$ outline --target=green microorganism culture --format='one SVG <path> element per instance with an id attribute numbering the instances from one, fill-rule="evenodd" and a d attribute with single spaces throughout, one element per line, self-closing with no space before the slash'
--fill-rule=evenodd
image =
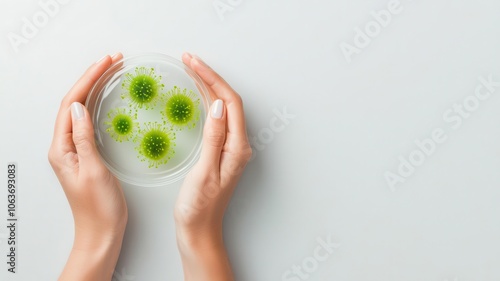
<path id="1" fill-rule="evenodd" d="M 107 115 L 107 119 L 104 123 L 106 127 L 106 132 L 108 132 L 113 139 L 118 142 L 128 141 L 133 139 L 138 127 L 138 122 L 135 122 L 137 116 L 124 108 L 116 108 L 109 111 Z"/>
<path id="2" fill-rule="evenodd" d="M 120 97 L 129 108 L 123 107 L 112 108 L 107 114 L 107 118 L 104 122 L 105 129 L 111 138 L 117 142 L 133 141 L 139 160 L 148 164 L 148 168 L 158 168 L 168 163 L 171 158 L 175 155 L 176 137 L 174 130 L 178 132 L 195 128 L 200 118 L 201 113 L 200 106 L 200 98 L 193 91 L 174 86 L 167 92 L 162 92 L 165 86 L 162 82 L 162 76 L 158 74 L 154 68 L 143 66 L 137 66 L 131 71 L 123 75 Z"/>
<path id="3" fill-rule="evenodd" d="M 168 122 L 175 126 L 179 130 L 186 128 L 191 129 L 195 127 L 200 116 L 200 110 L 199 108 L 200 100 L 193 91 L 187 92 L 187 88 L 182 90 L 179 87 L 175 86 L 167 94 L 162 97 L 162 103 L 163 109 L 162 114 L 166 119 L 164 125 Z"/>
<path id="4" fill-rule="evenodd" d="M 122 99 L 128 100 L 130 105 L 140 109 L 145 108 L 146 110 L 155 106 L 159 98 L 160 91 L 164 88 L 164 84 L 161 83 L 161 76 L 155 74 L 154 68 L 136 67 L 134 74 L 130 73 L 125 73 L 125 80 L 122 84 L 122 88 L 126 91 L 122 95 Z"/>
<path id="5" fill-rule="evenodd" d="M 147 161 L 150 168 L 154 167 L 157 168 L 162 165 L 167 163 L 175 153 L 174 149 L 175 145 L 175 134 L 170 130 L 169 130 L 163 125 L 157 122 L 148 122 L 145 126 L 145 128 L 139 131 L 139 135 L 137 137 L 138 146 L 135 147 L 139 154 L 138 158 L 143 162 Z"/>

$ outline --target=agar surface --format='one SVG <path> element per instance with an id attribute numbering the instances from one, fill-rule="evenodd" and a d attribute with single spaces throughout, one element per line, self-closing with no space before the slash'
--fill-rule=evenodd
<path id="1" fill-rule="evenodd" d="M 146 162 L 149 168 L 157 168 L 167 163 L 175 154 L 175 142 L 176 136 L 173 130 L 179 131 L 195 128 L 201 115 L 200 104 L 200 98 L 192 90 L 184 89 L 175 86 L 167 92 L 162 94 L 165 85 L 161 83 L 163 76 L 157 75 L 154 68 L 142 66 L 138 66 L 131 72 L 124 74 L 121 98 L 128 104 L 129 109 L 119 107 L 109 111 L 105 122 L 106 130 L 113 139 L 118 142 L 129 141 L 136 143 L 135 149 L 138 153 L 137 158 L 142 162 Z M 158 114 L 158 118 L 153 122 L 142 123 L 141 128 L 138 122 L 138 116 L 142 116 L 145 110 L 154 109 L 158 103 L 161 107 L 161 111 L 156 109 L 151 113 Z"/>

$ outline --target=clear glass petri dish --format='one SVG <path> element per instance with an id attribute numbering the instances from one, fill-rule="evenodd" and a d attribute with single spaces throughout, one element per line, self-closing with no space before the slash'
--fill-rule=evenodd
<path id="1" fill-rule="evenodd" d="M 166 55 L 150 53 L 127 57 L 111 66 L 97 81 L 87 97 L 86 106 L 90 114 L 94 127 L 96 146 L 103 161 L 109 169 L 119 180 L 133 185 L 150 187 L 167 185 L 182 179 L 189 171 L 199 158 L 201 150 L 203 127 L 211 101 L 208 90 L 197 74 L 180 61 Z M 198 112 L 197 117 L 193 119 L 189 126 L 180 127 L 170 122 L 166 113 L 168 94 L 174 90 L 174 86 L 178 89 L 177 93 L 185 91 L 194 103 Z M 156 83 L 157 97 L 153 103 L 142 106 L 130 98 L 130 80 L 142 73 L 151 76 Z M 144 136 L 151 128 L 159 128 L 171 138 L 168 146 L 171 151 L 162 159 L 152 159 L 145 156 Z M 113 119 L 119 113 L 128 115 L 133 121 L 133 132 L 127 136 L 113 135 L 113 131 L 118 121 L 113 124 Z"/>

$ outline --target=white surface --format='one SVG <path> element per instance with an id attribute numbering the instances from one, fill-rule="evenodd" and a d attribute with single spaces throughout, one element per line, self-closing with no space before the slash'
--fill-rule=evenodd
<path id="1" fill-rule="evenodd" d="M 37 1 L 2 1 L 0 13 L 0 118 L 2 131 L 0 142 L 1 179 L 5 179 L 7 161 L 19 162 L 19 261 L 17 275 L 7 274 L 4 260 L 6 254 L 5 227 L 0 228 L 0 280 L 56 280 L 70 250 L 73 228 L 69 206 L 46 158 L 59 101 L 90 63 L 106 54 L 121 50 L 125 55 L 159 51 L 179 58 L 183 51 L 190 51 L 202 57 L 225 77 L 244 98 L 250 136 L 257 136 L 273 119 L 273 110 L 286 109 L 296 117 L 260 151 L 249 165 L 233 199 L 225 221 L 225 237 L 237 280 L 283 280 L 282 275 L 294 265 L 309 261 L 321 239 L 330 237 L 341 245 L 310 273 L 306 280 L 488 281 L 500 279 L 500 125 L 500 97 L 494 94 L 482 103 L 456 131 L 441 116 L 454 104 L 473 94 L 480 77 L 495 73 L 500 81 L 499 0 L 460 1 L 401 0 L 402 11 L 348 64 L 339 46 L 343 42 L 352 44 L 356 27 L 363 28 L 372 18 L 370 11 L 384 9 L 389 1 L 263 1 L 227 1 L 238 5 L 220 20 L 210 0 L 156 1 L 70 1 L 15 54 L 8 38 L 9 32 L 20 33 L 24 17 L 31 18 L 40 8 Z M 129 275 L 114 280 L 182 280 L 182 270 L 175 242 L 172 209 L 179 186 L 149 189 L 125 186 L 130 213 L 129 225 L 117 271 Z M 391 191 L 384 177 L 386 171 L 397 172 L 399 154 L 406 158 L 417 148 L 413 141 L 430 137 L 435 128 L 442 128 L 448 138 L 406 181 Z M 5 220 L 6 192 L 3 182 L 0 190 L 1 227 Z"/>

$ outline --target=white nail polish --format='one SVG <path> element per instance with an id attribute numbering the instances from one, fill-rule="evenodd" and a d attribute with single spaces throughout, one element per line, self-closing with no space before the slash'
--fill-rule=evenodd
<path id="1" fill-rule="evenodd" d="M 84 113 L 83 106 L 82 104 L 78 102 L 73 102 L 71 106 L 71 113 L 74 120 L 79 120 L 83 118 L 84 117 Z"/>
<path id="2" fill-rule="evenodd" d="M 211 113 L 212 118 L 218 119 L 222 118 L 223 110 L 223 101 L 219 99 L 217 100 L 216 100 L 212 106 Z"/>

